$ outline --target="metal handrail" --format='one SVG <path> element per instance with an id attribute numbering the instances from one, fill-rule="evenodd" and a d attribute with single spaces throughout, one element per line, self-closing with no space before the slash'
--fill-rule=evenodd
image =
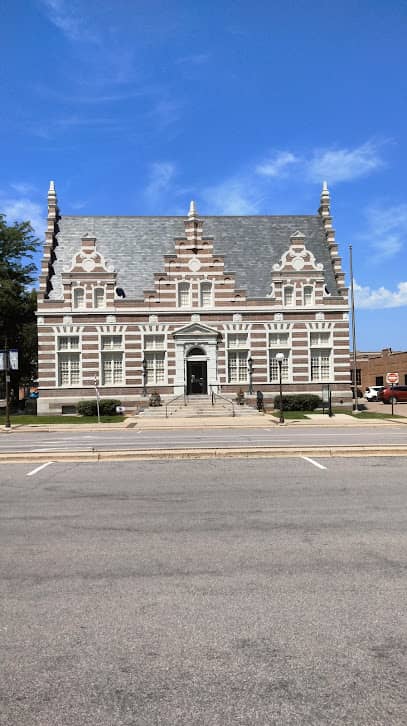
<path id="1" fill-rule="evenodd" d="M 217 393 L 212 390 L 211 392 L 212 400 L 212 405 L 215 405 L 215 402 L 216 398 L 220 398 L 228 403 L 232 406 L 232 417 L 235 417 L 235 408 L 233 402 L 220 394 Z"/>
<path id="2" fill-rule="evenodd" d="M 168 418 L 168 406 L 170 405 L 177 400 L 182 397 L 184 398 L 184 406 L 187 406 L 188 401 L 187 400 L 187 395 L 185 389 L 184 389 L 183 393 L 182 393 L 171 399 L 166 403 L 165 408 L 166 412 L 165 417 Z"/>

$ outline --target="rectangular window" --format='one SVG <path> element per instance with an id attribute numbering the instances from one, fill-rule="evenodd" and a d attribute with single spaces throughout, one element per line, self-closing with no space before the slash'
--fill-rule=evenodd
<path id="1" fill-rule="evenodd" d="M 285 350 L 280 351 L 270 350 L 270 383 L 279 383 L 279 364 L 276 358 L 277 353 L 281 351 L 284 355 L 284 358 L 282 362 L 282 367 L 281 371 L 282 381 L 287 383 L 289 380 L 289 362 L 290 350 Z"/>
<path id="2" fill-rule="evenodd" d="M 122 335 L 109 335 L 107 336 L 102 336 L 101 343 L 101 347 L 102 351 L 107 350 L 116 350 L 122 348 Z"/>
<path id="3" fill-rule="evenodd" d="M 58 336 L 58 350 L 60 351 L 79 350 L 79 336 Z"/>
<path id="4" fill-rule="evenodd" d="M 94 307 L 97 308 L 101 308 L 105 307 L 105 292 L 104 288 L 99 287 L 94 289 Z"/>
<path id="5" fill-rule="evenodd" d="M 331 350 L 325 350 L 322 349 L 318 350 L 311 350 L 311 381 L 329 381 L 331 376 L 331 367 L 330 363 L 331 359 Z"/>
<path id="6" fill-rule="evenodd" d="M 146 369 L 147 374 L 146 383 L 149 385 L 165 383 L 165 351 L 153 351 L 145 353 Z"/>
<path id="7" fill-rule="evenodd" d="M 247 351 L 228 351 L 228 380 L 230 383 L 237 382 L 247 382 L 248 376 Z"/>
<path id="8" fill-rule="evenodd" d="M 144 346 L 145 350 L 165 350 L 165 339 L 164 335 L 146 335 L 144 338 Z"/>
<path id="9" fill-rule="evenodd" d="M 304 305 L 307 306 L 312 305 L 314 301 L 313 288 L 312 286 L 304 286 L 303 291 Z"/>
<path id="10" fill-rule="evenodd" d="M 123 382 L 123 352 L 107 352 L 102 354 L 102 385 L 116 385 Z"/>
<path id="11" fill-rule="evenodd" d="M 190 299 L 190 284 L 187 282 L 181 282 L 178 286 L 178 303 L 179 307 L 190 307 L 191 304 Z"/>
<path id="12" fill-rule="evenodd" d="M 293 306 L 294 304 L 294 288 L 291 286 L 286 286 L 284 289 L 284 305 L 287 306 Z"/>
<path id="13" fill-rule="evenodd" d="M 315 332 L 311 332 L 310 337 L 310 347 L 317 346 L 325 346 L 330 345 L 331 337 L 331 333 L 323 331 L 317 331 Z"/>
<path id="14" fill-rule="evenodd" d="M 287 346 L 289 343 L 289 332 L 281 332 L 277 331 L 279 332 L 270 333 L 269 338 L 269 343 L 270 347 Z"/>
<path id="15" fill-rule="evenodd" d="M 230 333 L 228 336 L 228 348 L 239 349 L 248 349 L 248 333 Z"/>
<path id="16" fill-rule="evenodd" d="M 212 300 L 212 282 L 202 282 L 200 289 L 200 301 L 201 307 L 211 307 L 213 303 Z"/>
<path id="17" fill-rule="evenodd" d="M 83 309 L 85 306 L 85 292 L 84 288 L 78 287 L 73 289 L 73 307 L 79 309 Z"/>
<path id="18" fill-rule="evenodd" d="M 58 354 L 58 382 L 59 386 L 72 386 L 80 384 L 80 353 L 67 353 L 63 352 Z"/>
<path id="19" fill-rule="evenodd" d="M 378 386 L 383 386 L 384 384 L 384 377 L 382 376 L 377 376 L 375 385 Z"/>

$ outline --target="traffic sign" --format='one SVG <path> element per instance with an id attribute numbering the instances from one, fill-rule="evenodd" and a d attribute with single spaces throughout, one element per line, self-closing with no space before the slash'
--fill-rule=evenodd
<path id="1" fill-rule="evenodd" d="M 386 382 L 391 385 L 400 383 L 399 382 L 399 373 L 397 372 L 390 372 L 386 374 Z"/>

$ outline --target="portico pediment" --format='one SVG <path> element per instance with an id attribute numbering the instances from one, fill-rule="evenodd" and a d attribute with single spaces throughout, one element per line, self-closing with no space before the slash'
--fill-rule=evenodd
<path id="1" fill-rule="evenodd" d="M 210 339 L 216 338 L 220 335 L 219 331 L 209 326 L 204 325 L 200 323 L 189 323 L 189 324 L 178 329 L 173 332 L 173 338 L 191 338 L 195 339 L 204 338 Z"/>

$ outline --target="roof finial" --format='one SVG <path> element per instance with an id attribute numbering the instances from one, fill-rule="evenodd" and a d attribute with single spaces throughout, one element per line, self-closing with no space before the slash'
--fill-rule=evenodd
<path id="1" fill-rule="evenodd" d="M 53 196 L 56 194 L 54 181 L 52 179 L 50 182 L 48 193 L 48 195 L 52 195 Z"/>
<path id="2" fill-rule="evenodd" d="M 189 218 L 193 218 L 197 217 L 197 212 L 196 208 L 195 201 L 191 200 L 188 215 Z"/>
<path id="3" fill-rule="evenodd" d="M 323 181 L 322 190 L 320 200 L 320 207 L 319 211 L 322 216 L 329 216 L 330 212 L 330 195 L 328 187 L 327 181 Z"/>

